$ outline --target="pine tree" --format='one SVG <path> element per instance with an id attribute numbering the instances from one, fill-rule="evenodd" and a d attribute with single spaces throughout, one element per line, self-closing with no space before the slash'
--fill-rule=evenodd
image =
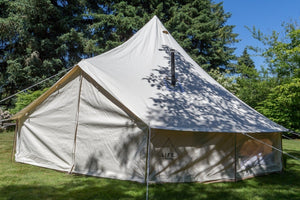
<path id="1" fill-rule="evenodd" d="M 269 88 L 264 80 L 261 79 L 258 72 L 255 68 L 254 61 L 253 61 L 248 53 L 246 47 L 243 51 L 242 55 L 238 58 L 238 60 L 236 68 L 236 82 L 239 88 L 238 93 L 237 91 L 237 96 L 241 99 L 246 103 L 252 107 L 255 108 L 261 100 L 262 101 L 267 96 L 266 92 L 268 92 Z"/>
<path id="2" fill-rule="evenodd" d="M 98 9 L 91 9 L 89 15 L 93 22 L 89 27 L 91 34 L 91 38 L 98 47 L 98 52 L 104 52 L 120 44 L 128 39 L 150 19 L 153 15 L 157 15 L 174 37 L 180 44 L 193 58 L 199 64 L 206 70 L 215 69 L 234 69 L 231 61 L 235 59 L 234 53 L 234 49 L 231 45 L 237 42 L 236 35 L 232 32 L 234 27 L 226 24 L 227 20 L 231 15 L 225 12 L 221 3 L 215 5 L 211 0 L 181 1 L 172 0 L 160 1 L 153 0 L 147 1 L 139 1 L 106 1 L 99 5 Z"/>
<path id="3" fill-rule="evenodd" d="M 83 58 L 94 56 L 107 51 L 121 44 L 127 40 L 149 20 L 155 15 L 159 17 L 166 27 L 185 50 L 204 68 L 208 70 L 212 69 L 231 70 L 233 66 L 231 62 L 235 57 L 233 53 L 234 49 L 231 45 L 236 42 L 236 34 L 232 33 L 233 26 L 225 24 L 231 14 L 225 12 L 221 3 L 216 4 L 209 0 L 168 0 L 164 1 L 152 0 L 147 1 L 141 0 L 125 1 L 119 0 L 115 1 L 109 0 L 104 1 L 90 0 L 2 0 L 0 4 L 1 8 L 6 8 L 0 10 L 0 38 L 1 46 L 0 62 L 1 70 L 0 82 L 1 98 L 35 83 L 58 72 L 64 68 L 72 66 Z"/>
<path id="4" fill-rule="evenodd" d="M 247 51 L 247 49 L 246 47 L 243 51 L 242 56 L 241 55 L 238 59 L 238 63 L 236 68 L 236 72 L 240 74 L 244 78 L 249 78 L 258 75 L 255 69 L 255 65 L 253 60 L 250 57 L 250 56 Z"/>
<path id="5" fill-rule="evenodd" d="M 246 47 L 243 51 L 242 56 L 238 58 L 238 65 L 244 65 L 248 67 L 249 68 L 255 68 L 254 62 L 250 57 L 250 56 L 247 51 L 247 49 Z"/>
<path id="6" fill-rule="evenodd" d="M 233 53 L 235 49 L 229 45 L 237 42 L 236 38 L 237 34 L 232 33 L 234 26 L 226 25 L 227 19 L 231 16 L 223 10 L 222 3 L 216 4 L 213 3 L 209 0 L 198 0 L 196 1 L 190 1 L 184 5 L 172 8 L 172 17 L 167 23 L 167 25 L 174 36 L 179 42 L 190 54 L 197 63 L 206 70 L 217 69 L 226 69 L 232 70 L 233 68 L 231 61 L 235 59 L 235 57 Z"/>
<path id="7" fill-rule="evenodd" d="M 82 34 L 76 32 L 73 27 L 77 28 L 78 21 L 75 19 L 80 19 L 83 12 L 79 9 L 75 9 L 75 7 L 80 7 L 79 1 L 72 1 L 72 4 L 66 1 L 32 0 L 16 0 L 14 1 L 6 1 L 2 2 L 7 8 L 5 13 L 1 14 L 0 25 L 2 28 L 0 33 L 1 45 L 1 55 L 3 55 L 0 62 L 1 68 L 1 98 L 7 96 L 27 87 L 42 80 L 79 61 L 83 50 L 82 44 L 83 40 Z M 47 86 L 51 85 L 56 80 L 52 80 Z M 45 87 L 45 85 L 40 86 Z"/>

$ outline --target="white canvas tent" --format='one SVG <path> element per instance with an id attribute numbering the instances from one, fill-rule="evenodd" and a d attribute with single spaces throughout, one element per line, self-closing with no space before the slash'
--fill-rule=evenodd
<path id="1" fill-rule="evenodd" d="M 95 57 L 83 60 L 39 98 L 13 117 L 17 120 L 15 161 L 73 173 L 143 182 L 147 180 L 154 182 L 198 182 L 236 180 L 282 170 L 282 157 L 281 153 L 246 136 L 245 133 L 281 150 L 281 133 L 287 130 L 255 111 L 229 92 L 208 75 L 180 46 L 162 24 L 157 17 L 153 18 L 129 40 L 115 49 Z M 170 50 L 175 49 L 176 86 L 170 84 Z"/>

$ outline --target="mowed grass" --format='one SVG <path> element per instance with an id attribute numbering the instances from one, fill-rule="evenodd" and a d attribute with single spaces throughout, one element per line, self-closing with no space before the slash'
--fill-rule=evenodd
<path id="1" fill-rule="evenodd" d="M 146 188 L 144 184 L 125 181 L 107 179 L 83 176 L 77 176 L 25 164 L 16 163 L 11 161 L 11 155 L 13 143 L 13 132 L 0 133 L 0 200 L 90 200 L 94 199 L 113 200 L 145 199 Z M 277 200 L 300 200 L 300 163 L 290 158 L 286 158 L 286 168 L 284 172 L 255 178 L 242 181 L 227 183 L 214 183 L 210 184 L 192 183 L 170 184 L 151 184 L 149 191 L 149 199 L 162 200 L 170 199 L 187 200 L 193 199 L 198 200 L 226 199 L 239 200 L 258 200 L 262 199 Z M 295 156 L 300 157 L 300 141 L 292 140 L 283 140 L 283 146 L 285 151 Z"/>

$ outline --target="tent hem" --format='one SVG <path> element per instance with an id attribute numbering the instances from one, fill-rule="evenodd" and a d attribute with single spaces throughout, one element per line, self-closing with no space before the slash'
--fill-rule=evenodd
<path id="1" fill-rule="evenodd" d="M 160 131 L 166 131 L 179 132 L 183 133 L 187 132 L 205 133 L 217 133 L 234 134 L 238 134 L 236 133 L 243 134 L 262 134 L 267 133 L 265 134 L 272 133 L 283 133 L 287 131 L 269 130 L 271 131 L 257 132 L 249 132 L 241 131 L 223 132 L 222 130 L 218 131 L 209 131 L 205 130 L 185 129 L 179 129 L 166 127 L 166 128 L 151 126 L 151 130 L 152 128 L 153 132 Z"/>
<path id="2" fill-rule="evenodd" d="M 37 167 L 41 167 L 43 168 L 52 170 L 60 172 L 66 172 L 67 174 L 68 170 L 69 167 L 64 170 L 65 169 L 59 169 L 61 168 L 51 166 L 51 167 L 47 165 L 40 164 L 32 162 L 25 161 L 21 161 L 17 159 L 15 159 L 15 162 L 22 164 L 24 164 L 33 165 Z"/>

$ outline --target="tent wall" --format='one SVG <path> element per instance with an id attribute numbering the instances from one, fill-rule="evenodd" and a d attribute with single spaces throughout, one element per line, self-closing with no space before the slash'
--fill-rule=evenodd
<path id="1" fill-rule="evenodd" d="M 78 125 L 78 129 L 76 139 L 75 164 L 74 171 L 76 173 L 85 174 L 102 177 L 113 178 L 143 182 L 145 179 L 146 151 L 147 139 L 147 127 L 141 127 L 130 117 L 122 110 L 103 95 L 97 88 L 97 84 L 86 76 L 84 76 L 81 90 Z"/>
<path id="2" fill-rule="evenodd" d="M 62 171 L 70 171 L 71 169 L 76 173 L 110 178 L 114 178 L 144 182 L 145 178 L 147 135 L 147 128 L 141 123 L 134 120 L 125 112 L 102 94 L 96 82 L 93 81 L 84 73 L 79 69 L 66 79 L 56 90 L 37 105 L 24 117 L 18 120 L 20 124 L 17 136 L 16 151 L 15 158 L 17 162 L 21 162 Z"/>
<path id="3" fill-rule="evenodd" d="M 273 172 L 277 172 L 282 170 L 281 152 L 273 149 L 240 133 L 208 133 L 186 132 L 163 130 L 152 130 L 151 143 L 150 181 L 155 182 L 201 182 L 238 180 Z M 260 140 L 281 150 L 281 138 L 280 133 L 259 133 L 250 135 Z"/>
<path id="4" fill-rule="evenodd" d="M 234 172 L 235 152 L 234 144 L 235 146 L 234 134 L 214 133 L 181 132 L 164 131 L 153 131 L 151 141 L 152 145 L 150 171 L 150 181 L 161 182 L 203 182 L 217 180 L 234 180 L 235 176 Z"/>
<path id="5" fill-rule="evenodd" d="M 74 137 L 76 109 L 80 85 L 80 71 L 78 70 L 67 78 L 65 82 L 61 84 L 58 88 L 43 101 L 26 115 L 22 118 L 18 120 L 20 124 L 17 136 L 16 150 L 15 159 L 16 161 L 58 170 L 67 171 L 70 169 L 72 161 L 72 153 Z"/>

